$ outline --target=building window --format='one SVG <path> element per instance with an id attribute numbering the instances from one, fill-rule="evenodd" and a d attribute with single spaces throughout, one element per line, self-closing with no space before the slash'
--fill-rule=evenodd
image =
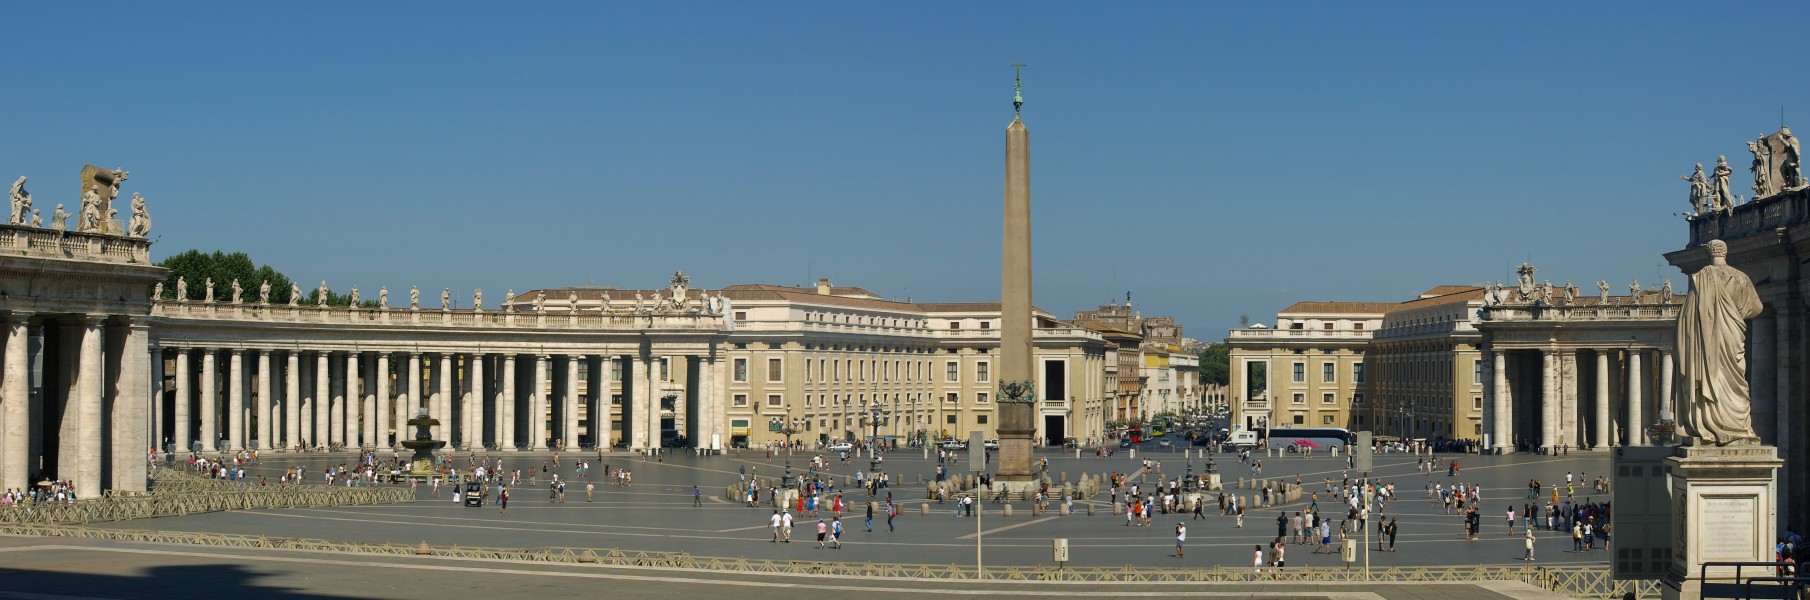
<path id="1" fill-rule="evenodd" d="M 743 358 L 737 358 L 733 360 L 733 381 L 738 382 L 748 382 L 748 370 L 747 359 Z"/>
<path id="2" fill-rule="evenodd" d="M 612 394 L 611 399 L 611 404 L 615 406 L 620 406 L 622 403 L 622 395 L 618 394 Z"/>
<path id="3" fill-rule="evenodd" d="M 1328 330 L 1332 330 L 1334 327 L 1334 323 L 1328 322 L 1323 324 L 1323 329 Z M 1300 418 L 1301 417 L 1297 416 L 1297 423 L 1300 423 Z"/>
<path id="4" fill-rule="evenodd" d="M 1323 425 L 1332 425 L 1335 423 L 1334 419 L 1336 418 L 1332 415 L 1323 415 Z"/>
<path id="5" fill-rule="evenodd" d="M 989 415 L 982 414 L 977 416 L 977 423 L 981 425 L 986 425 L 989 421 Z"/>
<path id="6" fill-rule="evenodd" d="M 1305 424 L 1305 414 L 1297 413 L 1293 415 L 1293 424 L 1297 425 L 1301 425 Z"/>
<path id="7" fill-rule="evenodd" d="M 979 362 L 977 365 L 977 372 L 976 381 L 982 383 L 990 382 L 989 366 L 989 362 Z"/>
<path id="8" fill-rule="evenodd" d="M 948 324 L 950 325 L 949 329 L 954 330 L 960 329 L 960 323 L 958 322 L 952 321 Z"/>
<path id="9" fill-rule="evenodd" d="M 959 394 L 951 392 L 947 394 L 946 400 L 948 403 L 955 404 L 959 402 Z"/>
<path id="10" fill-rule="evenodd" d="M 1478 359 L 1473 361 L 1473 384 L 1483 384 L 1483 360 Z"/>
<path id="11" fill-rule="evenodd" d="M 1322 403 L 1326 405 L 1330 405 L 1334 404 L 1334 393 L 1324 393 L 1322 399 Z"/>
<path id="12" fill-rule="evenodd" d="M 835 360 L 832 365 L 833 379 L 836 382 L 841 382 L 842 378 L 842 374 L 841 370 L 842 362 L 841 360 Z"/>
<path id="13" fill-rule="evenodd" d="M 983 330 L 990 329 L 990 321 L 980 321 L 979 324 L 979 328 Z M 983 418 L 983 423 L 985 422 Z"/>
<path id="14" fill-rule="evenodd" d="M 1356 322 L 1354 325 L 1354 330 L 1361 331 L 1364 329 L 1364 323 L 1360 322 Z"/>
<path id="15" fill-rule="evenodd" d="M 1479 411 L 1483 410 L 1483 398 L 1480 396 L 1473 396 L 1473 409 Z"/>
<path id="16" fill-rule="evenodd" d="M 1301 393 L 1296 393 L 1292 396 L 1294 404 L 1305 404 L 1305 395 Z"/>
<path id="17" fill-rule="evenodd" d="M 735 394 L 733 397 L 733 406 L 738 407 L 746 407 L 748 404 L 748 398 L 746 394 Z"/>
<path id="18" fill-rule="evenodd" d="M 660 360 L 659 377 L 660 381 L 671 381 L 670 362 L 670 357 L 662 357 Z"/>
<path id="19" fill-rule="evenodd" d="M 957 425 L 957 415 L 951 414 L 946 416 L 946 424 L 951 425 Z"/>
<path id="20" fill-rule="evenodd" d="M 1336 381 L 1336 368 L 1334 363 L 1330 362 L 1322 363 L 1322 383 L 1332 383 Z"/>
<path id="21" fill-rule="evenodd" d="M 1353 363 L 1353 383 L 1364 383 L 1365 379 L 1365 367 L 1364 363 Z"/>
<path id="22" fill-rule="evenodd" d="M 736 322 L 742 322 L 747 320 L 747 315 L 746 311 L 735 311 L 733 317 Z"/>
<path id="23" fill-rule="evenodd" d="M 988 393 L 977 393 L 977 402 L 984 404 L 989 401 L 989 397 Z"/>
<path id="24" fill-rule="evenodd" d="M 768 358 L 767 382 L 778 382 L 782 381 L 783 369 L 783 363 L 781 358 Z"/>
<path id="25" fill-rule="evenodd" d="M 1354 393 L 1352 403 L 1354 405 L 1362 405 L 1364 401 L 1364 393 Z"/>
<path id="26" fill-rule="evenodd" d="M 1301 362 L 1295 362 L 1293 365 L 1292 374 L 1294 383 L 1305 383 L 1305 364 Z"/>
<path id="27" fill-rule="evenodd" d="M 612 379 L 616 381 L 622 381 L 623 379 L 624 360 L 620 358 L 611 359 Z"/>
<path id="28" fill-rule="evenodd" d="M 959 382 L 959 363 L 955 361 L 948 361 L 946 364 L 946 381 L 951 382 Z"/>

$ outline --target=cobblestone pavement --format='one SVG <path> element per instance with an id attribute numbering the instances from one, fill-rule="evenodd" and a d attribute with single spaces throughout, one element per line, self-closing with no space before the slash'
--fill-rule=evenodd
<path id="1" fill-rule="evenodd" d="M 787 559 L 972 565 L 976 559 L 977 532 L 986 564 L 1052 565 L 1051 539 L 1069 539 L 1072 565 L 1249 566 L 1254 546 L 1274 540 L 1278 513 L 1294 514 L 1304 503 L 1248 511 L 1243 529 L 1213 510 L 1201 521 L 1181 514 L 1155 516 L 1152 527 L 1126 527 L 1124 515 L 1108 515 L 1110 506 L 1096 497 L 1096 516 L 1030 516 L 1021 501 L 1017 516 L 1005 517 L 991 504 L 980 518 L 955 518 L 952 505 L 928 501 L 917 477 L 933 475 L 937 456 L 909 450 L 887 453 L 883 466 L 901 483 L 888 490 L 902 508 L 891 532 L 878 516 L 870 533 L 864 523 L 866 494 L 849 485 L 855 508 L 843 516 L 845 546 L 840 550 L 818 549 L 814 537 L 815 518 L 801 519 L 792 543 L 773 543 L 767 524 L 772 508 L 750 508 L 723 499 L 722 488 L 737 481 L 743 467 L 762 478 L 783 473 L 786 460 L 755 450 L 715 457 L 671 456 L 654 462 L 627 455 L 588 456 L 598 480 L 595 500 L 585 502 L 582 479 L 568 485 L 565 503 L 550 502 L 545 487 L 514 487 L 507 515 L 493 507 L 471 508 L 456 505 L 448 494 L 434 499 L 424 485 L 415 505 L 229 512 L 110 524 L 101 526 L 254 534 L 339 540 L 495 547 L 559 546 L 691 552 L 695 555 Z M 1566 457 L 1441 455 L 1461 462 L 1459 476 L 1419 474 L 1415 457 L 1388 453 L 1376 457 L 1377 476 L 1396 483 L 1400 497 L 1387 511 L 1400 521 L 1396 552 L 1376 552 L 1373 536 L 1368 559 L 1372 566 L 1518 564 L 1524 551 L 1522 533 L 1509 531 L 1503 513 L 1525 503 L 1528 479 L 1563 485 L 1567 471 L 1579 474 L 1579 481 L 1608 472 L 1607 454 L 1578 452 Z M 1054 478 L 1138 470 L 1143 458 L 1161 462 L 1150 470 L 1173 476 L 1187 471 L 1190 462 L 1177 453 L 1154 452 L 1133 459 L 1123 450 L 1111 459 L 1041 451 Z M 1426 499 L 1423 488 L 1429 481 L 1448 486 L 1455 481 L 1482 485 L 1484 535 L 1477 541 L 1463 541 L 1459 518 Z M 1343 458 L 1263 458 L 1263 477 L 1293 480 L 1298 473 L 1309 491 L 1320 490 L 1323 476 L 1338 481 L 1345 469 Z M 1568 533 L 1537 531 L 1537 563 L 1606 564 L 1607 552 L 1573 553 Z M 352 460 L 350 455 L 268 455 L 249 471 L 275 479 L 284 465 L 306 465 L 316 485 L 323 466 Z M 1286 558 L 1289 566 L 1341 566 L 1337 553 L 1316 554 L 1312 545 L 1290 545 Z M 825 472 L 840 478 L 869 465 L 865 457 L 842 464 L 834 454 L 798 453 L 791 460 L 800 473 L 812 456 L 823 456 L 831 464 Z M 506 468 L 538 469 L 551 455 L 502 454 Z M 603 464 L 633 472 L 633 487 L 614 487 L 601 479 Z M 1232 460 L 1216 461 L 1226 479 L 1250 475 L 1250 466 Z M 1175 524 L 1188 523 L 1185 559 L 1174 555 Z M 564 479 L 574 479 L 574 456 L 566 455 L 557 470 Z M 703 489 L 702 507 L 692 507 L 692 485 Z M 1196 458 L 1191 466 L 1203 471 L 1206 462 Z M 456 454 L 455 464 L 466 465 L 466 454 Z M 1337 506 L 1322 493 L 1322 506 Z M 1577 498 L 1586 498 L 1580 482 Z"/>

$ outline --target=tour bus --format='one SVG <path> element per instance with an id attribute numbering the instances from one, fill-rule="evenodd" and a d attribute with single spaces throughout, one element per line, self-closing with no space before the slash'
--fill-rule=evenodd
<path id="1" fill-rule="evenodd" d="M 1342 428 L 1273 428 L 1267 431 L 1268 448 L 1285 449 L 1290 452 L 1298 452 L 1305 448 L 1323 451 L 1329 450 L 1335 446 L 1349 446 L 1355 442 L 1355 436 L 1349 430 Z"/>
<path id="2" fill-rule="evenodd" d="M 1130 443 L 1135 444 L 1144 442 L 1143 431 L 1141 424 L 1134 424 L 1129 427 L 1127 434 L 1127 438 Z"/>

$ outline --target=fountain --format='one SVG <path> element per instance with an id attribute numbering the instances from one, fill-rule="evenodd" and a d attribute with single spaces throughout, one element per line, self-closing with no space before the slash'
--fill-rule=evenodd
<path id="1" fill-rule="evenodd" d="M 417 431 L 414 439 L 401 441 L 403 447 L 415 450 L 410 460 L 411 466 L 408 474 L 413 477 L 428 477 L 437 473 L 435 466 L 434 451 L 446 446 L 446 442 L 432 439 L 429 428 L 438 425 L 439 421 L 429 416 L 426 408 L 420 408 L 416 416 L 406 422 L 406 425 L 416 427 Z"/>

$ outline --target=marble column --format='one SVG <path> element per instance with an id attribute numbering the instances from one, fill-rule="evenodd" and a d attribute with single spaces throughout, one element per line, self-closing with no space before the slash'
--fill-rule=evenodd
<path id="1" fill-rule="evenodd" d="M 256 396 L 256 406 L 255 415 L 257 422 L 257 438 L 255 444 L 255 450 L 270 450 L 273 431 L 271 420 L 272 397 L 273 391 L 271 356 L 269 350 L 257 350 L 258 389 Z"/>
<path id="2" fill-rule="evenodd" d="M 410 434 L 406 430 L 406 420 L 414 418 L 425 405 L 422 401 L 423 376 L 422 372 L 421 355 L 417 353 L 410 353 L 408 357 L 407 370 L 407 408 L 403 418 L 404 423 L 398 424 L 399 438 L 405 438 Z"/>
<path id="3" fill-rule="evenodd" d="M 376 367 L 377 362 L 374 353 L 366 352 L 360 354 L 362 374 L 360 380 L 362 418 L 360 425 L 361 446 L 375 449 L 383 443 L 380 437 L 380 425 L 382 421 L 377 392 L 378 371 Z"/>
<path id="4" fill-rule="evenodd" d="M 726 413 L 721 391 L 721 363 L 712 352 L 699 360 L 702 365 L 701 388 L 704 394 L 699 413 L 701 438 L 701 447 L 717 451 L 722 450 L 722 442 L 728 436 L 724 434 Z M 893 413 L 896 433 L 896 408 Z"/>
<path id="5" fill-rule="evenodd" d="M 500 360 L 501 383 L 499 387 L 499 397 L 495 407 L 497 424 L 496 428 L 499 449 L 503 451 L 516 451 L 516 422 L 515 415 L 516 409 L 517 373 L 516 354 L 503 354 Z"/>
<path id="6" fill-rule="evenodd" d="M 1557 386 L 1560 394 L 1559 443 L 1563 446 L 1578 448 L 1581 435 L 1577 382 L 1578 377 L 1577 354 L 1575 350 L 1567 349 L 1558 355 L 1558 375 Z"/>
<path id="7" fill-rule="evenodd" d="M 285 351 L 286 359 L 285 374 L 284 413 L 284 449 L 297 450 L 300 444 L 300 403 L 302 399 L 300 388 L 300 352 L 296 350 Z"/>
<path id="8" fill-rule="evenodd" d="M 244 380 L 245 366 L 242 349 L 230 349 L 228 353 L 227 396 L 228 413 L 226 421 L 227 425 L 227 448 L 234 452 L 245 449 L 245 411 L 244 392 L 246 388 Z"/>
<path id="9" fill-rule="evenodd" d="M 1627 389 L 1626 436 L 1628 445 L 1645 445 L 1645 440 L 1643 414 L 1641 354 L 1645 351 L 1630 349 L 1627 353 L 1627 371 L 1628 378 Z"/>
<path id="10" fill-rule="evenodd" d="M 116 376 L 116 392 L 112 409 L 111 488 L 122 491 L 143 491 L 147 489 L 148 472 L 146 451 L 154 441 L 146 424 L 149 411 L 146 401 L 150 396 L 150 358 L 148 326 L 142 318 L 133 318 L 116 329 L 125 336 L 117 346 L 120 353 L 119 370 Z"/>
<path id="11" fill-rule="evenodd" d="M 466 448 L 482 448 L 485 440 L 483 411 L 486 401 L 486 389 L 485 355 L 480 353 L 467 355 L 467 364 L 466 379 L 469 391 L 464 403 L 463 420 L 464 426 L 461 440 Z"/>
<path id="12" fill-rule="evenodd" d="M 172 405 L 173 433 L 173 441 L 178 452 L 191 452 L 194 430 L 194 420 L 190 410 L 194 399 L 192 384 L 194 373 L 191 362 L 193 350 L 189 348 L 178 348 L 174 354 L 175 370 L 175 398 Z"/>
<path id="13" fill-rule="evenodd" d="M 579 387 L 579 364 L 586 358 L 582 355 L 570 355 L 566 357 L 565 383 L 562 401 L 563 406 L 564 426 L 561 437 L 565 445 L 565 449 L 578 449 L 579 414 L 580 398 L 578 391 Z"/>
<path id="14" fill-rule="evenodd" d="M 1594 352 L 1596 357 L 1594 410 L 1595 414 L 1593 448 L 1606 451 L 1614 446 L 1610 438 L 1610 406 L 1611 402 L 1610 385 L 1611 380 L 1609 356 L 1609 351 L 1599 349 Z"/>
<path id="15" fill-rule="evenodd" d="M 435 431 L 435 439 L 447 441 L 449 445 L 456 435 L 454 429 L 451 410 L 453 398 L 452 375 L 452 353 L 443 353 L 439 355 L 437 379 L 439 384 L 438 400 L 435 407 L 436 411 L 435 416 L 441 423 Z"/>
<path id="16" fill-rule="evenodd" d="M 358 439 L 358 409 L 364 402 L 364 394 L 358 390 L 358 352 L 346 352 L 346 366 L 340 370 L 340 386 L 346 396 L 346 414 L 340 428 L 340 440 L 346 443 L 346 448 L 358 448 L 362 445 Z"/>
<path id="17" fill-rule="evenodd" d="M 331 442 L 331 423 L 332 367 L 329 351 L 317 351 L 315 354 L 313 402 L 314 406 L 314 424 L 310 443 L 316 446 L 325 447 Z"/>
<path id="18" fill-rule="evenodd" d="M 535 450 L 546 450 L 548 434 L 548 399 L 550 364 L 550 355 L 536 355 L 534 365 L 533 388 L 530 397 L 530 413 L 529 431 L 531 435 L 528 448 Z"/>
<path id="19" fill-rule="evenodd" d="M 591 389 L 595 408 L 592 415 L 594 438 L 599 447 L 607 450 L 612 447 L 613 403 L 612 385 L 614 364 L 614 356 L 605 355 L 597 358 L 591 380 L 597 384 Z"/>
<path id="20" fill-rule="evenodd" d="M 1658 383 L 1659 392 L 1657 399 L 1659 420 L 1669 422 L 1674 421 L 1674 400 L 1673 396 L 1674 358 L 1673 353 L 1665 350 L 1660 350 L 1660 379 Z"/>
<path id="21" fill-rule="evenodd" d="M 165 394 L 163 384 L 165 372 L 163 357 L 163 348 L 154 346 L 150 351 L 150 363 L 151 375 L 149 380 L 150 386 L 148 392 L 150 419 L 147 431 L 153 444 L 159 453 L 165 452 L 163 425 L 168 417 L 163 406 Z"/>
<path id="22" fill-rule="evenodd" d="M 77 402 L 79 413 L 79 422 L 75 479 L 78 498 L 99 498 L 102 487 L 102 379 L 104 367 L 102 317 L 93 314 L 78 319 L 81 328 Z"/>
<path id="23" fill-rule="evenodd" d="M 6 334 L 3 391 L 4 429 L 0 436 L 0 457 L 5 457 L 0 464 L 0 491 L 7 489 L 23 489 L 30 484 L 30 425 L 33 416 L 30 409 L 29 313 L 14 312 L 5 321 Z"/>
<path id="24" fill-rule="evenodd" d="M 1493 444 L 1504 453 L 1513 452 L 1515 448 L 1512 437 L 1512 417 L 1510 389 L 1507 383 L 1506 352 L 1497 349 L 1493 354 L 1493 389 L 1494 419 Z"/>
<path id="25" fill-rule="evenodd" d="M 378 352 L 375 357 L 376 365 L 374 373 L 376 381 L 376 412 L 378 416 L 373 444 L 379 447 L 386 445 L 395 446 L 388 437 L 391 429 L 400 427 L 400 423 L 392 418 L 397 412 L 393 409 L 395 400 L 391 394 L 391 382 L 388 352 Z"/>
<path id="26" fill-rule="evenodd" d="M 216 353 L 214 349 L 209 348 L 201 350 L 201 360 L 199 416 L 200 426 L 199 438 L 204 452 L 212 452 L 216 450 L 218 437 L 216 430 L 218 415 L 217 403 L 218 395 Z"/>
<path id="27" fill-rule="evenodd" d="M 631 449 L 645 449 L 658 445 L 658 431 L 653 432 L 650 445 L 650 436 L 647 430 L 648 414 L 650 410 L 650 403 L 648 367 L 649 363 L 638 353 L 629 356 L 631 390 L 629 402 L 631 414 L 624 417 L 625 427 L 631 429 Z"/>

